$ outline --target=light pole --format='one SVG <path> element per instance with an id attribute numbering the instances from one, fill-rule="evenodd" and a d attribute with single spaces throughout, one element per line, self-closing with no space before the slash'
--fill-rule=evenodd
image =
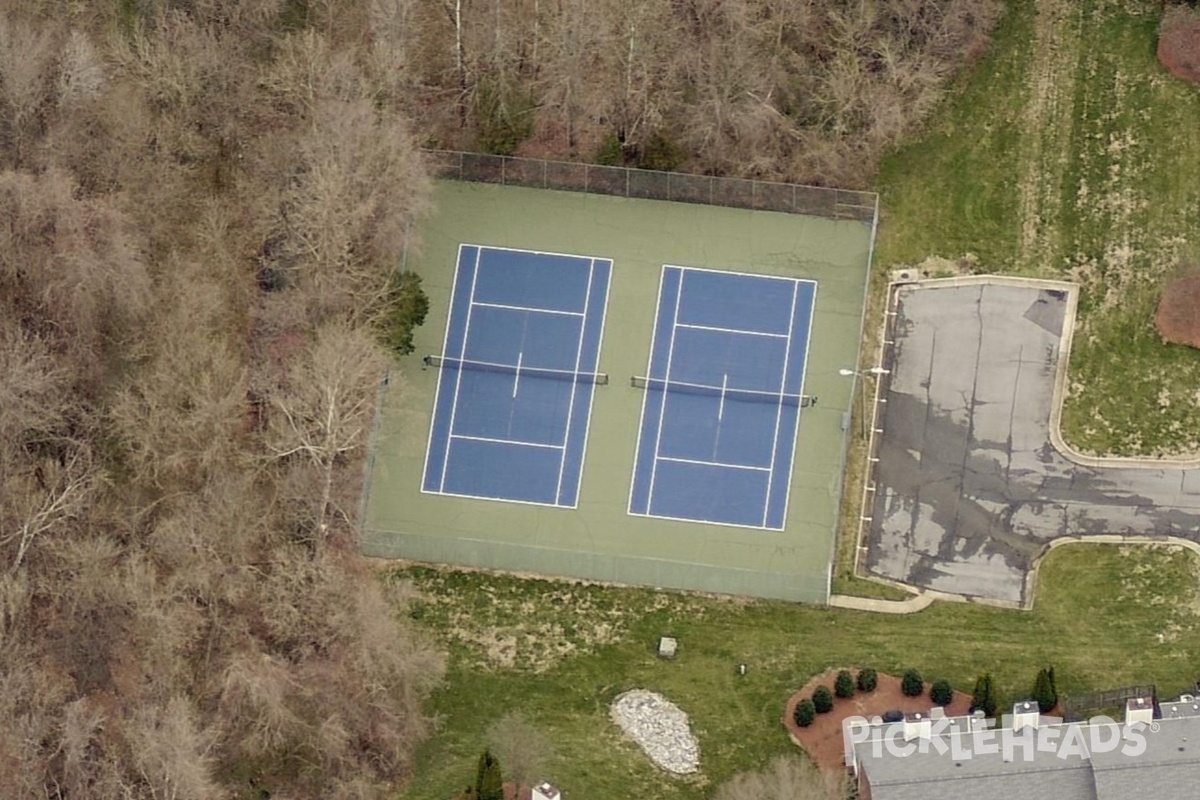
<path id="1" fill-rule="evenodd" d="M 877 377 L 890 373 L 889 371 L 881 366 L 875 366 L 861 370 L 842 368 L 838 370 L 840 376 L 847 377 L 855 376 L 857 382 L 861 382 L 861 408 L 860 412 L 862 436 L 865 440 L 868 434 L 867 425 L 867 390 L 865 378 L 868 374 Z"/>

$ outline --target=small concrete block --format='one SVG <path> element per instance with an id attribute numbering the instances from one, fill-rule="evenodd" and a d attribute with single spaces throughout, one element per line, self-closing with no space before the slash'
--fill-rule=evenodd
<path id="1" fill-rule="evenodd" d="M 660 637 L 658 648 L 658 655 L 663 658 L 668 659 L 674 658 L 677 650 L 677 642 L 674 637 Z"/>

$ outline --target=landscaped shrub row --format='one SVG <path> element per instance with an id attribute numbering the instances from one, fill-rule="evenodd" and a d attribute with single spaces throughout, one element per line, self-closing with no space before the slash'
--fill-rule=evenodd
<path id="1" fill-rule="evenodd" d="M 818 713 L 826 713 L 832 710 L 834 703 L 834 696 L 845 699 L 853 696 L 856 688 L 863 693 L 874 691 L 877 684 L 877 672 L 871 668 L 863 668 L 859 673 L 856 680 L 849 670 L 840 670 L 836 677 L 832 694 L 827 686 L 818 686 L 813 692 L 811 698 L 802 699 L 794 709 L 794 721 L 800 727 L 809 727 Z"/>
<path id="2" fill-rule="evenodd" d="M 839 698 L 851 698 L 856 690 L 866 693 L 874 691 L 877 686 L 877 672 L 871 668 L 862 668 L 855 679 L 848 670 L 840 670 L 836 676 L 833 693 L 825 686 L 818 686 L 810 699 L 806 697 L 797 704 L 794 714 L 795 723 L 802 728 L 812 724 L 816 714 L 831 711 L 834 704 L 834 694 Z M 1040 713 L 1046 714 L 1057 704 L 1058 698 L 1053 667 L 1041 669 L 1037 676 L 1031 698 L 1038 703 Z M 993 718 L 999 709 L 991 674 L 984 674 L 977 679 L 972 695 L 970 711 L 982 710 L 987 717 Z M 901 690 L 907 697 L 920 697 L 924 692 L 924 679 L 917 669 L 907 669 L 901 678 Z M 941 679 L 932 684 L 929 695 L 933 703 L 940 706 L 949 706 L 953 701 L 953 688 L 949 680 Z"/>

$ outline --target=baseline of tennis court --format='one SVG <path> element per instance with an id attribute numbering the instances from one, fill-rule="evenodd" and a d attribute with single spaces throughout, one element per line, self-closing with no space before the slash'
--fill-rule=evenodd
<path id="1" fill-rule="evenodd" d="M 604 381 L 597 371 L 612 263 L 607 259 L 468 245 L 460 245 L 442 354 L 425 360 L 440 369 L 422 483 L 423 492 L 575 508 L 577 502 L 595 385 Z"/>
<path id="2" fill-rule="evenodd" d="M 803 392 L 804 374 L 816 289 L 814 281 L 665 265 L 663 269 L 647 376 L 633 382 L 645 389 L 629 506 L 629 514 L 776 530 L 783 530 Z"/>

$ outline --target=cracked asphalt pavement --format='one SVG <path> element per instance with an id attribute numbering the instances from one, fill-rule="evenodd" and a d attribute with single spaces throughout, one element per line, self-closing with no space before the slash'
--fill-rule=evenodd
<path id="1" fill-rule="evenodd" d="M 1052 444 L 1050 429 L 1055 380 L 1069 305 L 1067 290 L 1042 286 L 991 284 L 950 286 L 899 286 L 888 369 L 876 426 L 882 430 L 877 443 L 865 566 L 868 573 L 921 588 L 1014 605 L 1027 604 L 1027 578 L 1039 554 L 1057 537 L 1109 534 L 1149 538 L 1171 536 L 1200 541 L 1200 470 L 1175 467 L 1086 466 L 1070 459 Z"/>

